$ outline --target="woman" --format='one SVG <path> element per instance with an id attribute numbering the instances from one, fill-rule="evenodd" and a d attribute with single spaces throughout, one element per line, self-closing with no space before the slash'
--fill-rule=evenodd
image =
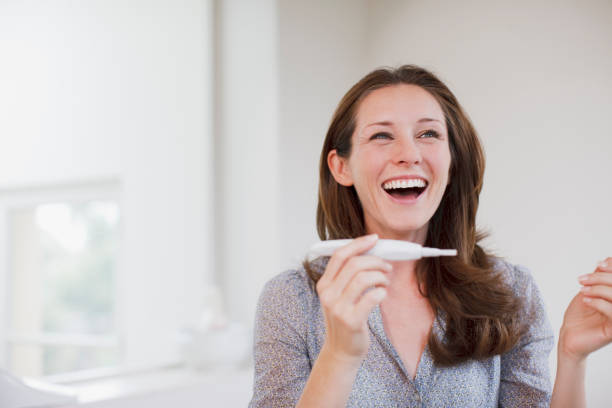
<path id="1" fill-rule="evenodd" d="M 611 257 L 580 282 L 585 286 L 569 305 L 560 334 L 557 376 L 552 394 L 548 370 L 548 355 L 555 342 L 538 289 L 527 271 L 488 254 L 477 243 L 483 237 L 476 232 L 475 219 L 484 171 L 484 157 L 475 130 L 451 91 L 430 72 L 415 66 L 403 66 L 395 70 L 383 69 L 370 73 L 348 91 L 334 114 L 321 154 L 317 225 L 320 239 L 357 238 L 328 258 L 320 258 L 298 270 L 285 272 L 268 282 L 259 300 L 255 328 L 255 389 L 251 406 L 341 407 L 346 406 L 397 407 L 401 406 L 480 407 L 585 406 L 584 379 L 586 355 L 612 341 L 612 261 Z M 396 262 L 364 255 L 380 238 L 406 240 L 432 247 L 457 249 L 458 256 Z"/>

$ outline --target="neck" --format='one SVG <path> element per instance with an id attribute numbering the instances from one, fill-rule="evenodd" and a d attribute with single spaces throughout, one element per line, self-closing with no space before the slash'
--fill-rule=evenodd
<path id="1" fill-rule="evenodd" d="M 377 233 L 380 239 L 388 239 L 408 241 L 422 245 L 425 245 L 426 240 L 428 231 L 428 223 L 418 229 L 407 231 L 403 231 L 401 232 L 392 230 L 388 230 L 377 225 L 369 225 L 366 219 L 366 230 L 368 234 Z"/>
<path id="2" fill-rule="evenodd" d="M 389 298 L 394 298 L 399 297 L 404 298 L 417 299 L 421 300 L 423 297 L 420 292 L 416 272 L 416 259 L 411 261 L 393 261 L 389 262 L 393 265 L 393 270 L 388 275 L 390 283 L 387 289 Z"/>

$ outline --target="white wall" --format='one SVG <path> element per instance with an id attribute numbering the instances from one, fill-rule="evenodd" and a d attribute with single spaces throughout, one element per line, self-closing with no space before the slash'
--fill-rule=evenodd
<path id="1" fill-rule="evenodd" d="M 197 316 L 200 311 L 202 287 L 210 278 L 213 262 L 211 219 L 212 164 L 211 132 L 212 88 L 212 9 L 210 0 L 184 0 L 179 3 L 167 0 L 91 1 L 59 1 L 0 2 L 0 116 L 0 189 L 60 185 L 99 180 L 120 180 L 124 236 L 121 270 L 123 292 L 120 305 L 128 362 L 136 363 L 172 357 L 174 347 L 174 330 Z"/>
<path id="2" fill-rule="evenodd" d="M 218 48 L 216 107 L 217 111 L 215 200 L 216 222 L 215 232 L 218 244 L 217 279 L 224 290 L 229 316 L 246 324 L 252 324 L 255 306 L 260 291 L 267 277 L 279 270 L 278 199 L 279 192 L 278 127 L 278 29 L 276 1 L 272 0 L 254 2 L 247 0 L 229 0 L 218 3 L 217 18 L 217 44 Z"/>
<path id="3" fill-rule="evenodd" d="M 303 2 L 287 0 L 279 0 L 279 31 L 280 124 L 279 140 L 280 158 L 280 205 L 281 269 L 295 268 L 300 265 L 308 247 L 318 240 L 315 221 L 318 192 L 318 165 L 320 152 L 330 120 L 338 102 L 348 88 L 364 74 L 365 60 L 364 46 L 368 33 L 366 1 L 362 0 L 338 0 L 331 2 L 323 0 Z"/>

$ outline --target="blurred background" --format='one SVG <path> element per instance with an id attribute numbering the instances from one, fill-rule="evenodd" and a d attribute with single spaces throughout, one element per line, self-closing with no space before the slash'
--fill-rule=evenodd
<path id="1" fill-rule="evenodd" d="M 543 294 L 555 332 L 559 330 L 565 308 L 578 289 L 577 276 L 591 272 L 599 260 L 612 255 L 612 132 L 612 3 L 608 1 L 489 1 L 293 0 L 86 0 L 0 0 L 0 366 L 17 376 L 32 376 L 60 383 L 84 383 L 129 372 L 146 373 L 191 362 L 219 389 L 240 377 L 239 386 L 231 387 L 232 397 L 244 405 L 251 395 L 251 372 L 248 343 L 257 299 L 264 283 L 279 272 L 299 265 L 309 245 L 316 241 L 315 220 L 319 152 L 334 107 L 352 84 L 374 68 L 412 63 L 431 69 L 453 90 L 478 129 L 488 159 L 478 223 L 492 234 L 484 244 L 500 255 L 531 270 Z M 610 398 L 604 379 L 612 359 L 612 346 L 589 358 L 587 389 L 589 406 L 602 407 Z M 549 360 L 554 375 L 556 349 Z M 226 377 L 213 375 L 223 365 Z M 214 332 L 219 342 L 207 343 Z M 227 375 L 227 365 L 238 374 Z"/>

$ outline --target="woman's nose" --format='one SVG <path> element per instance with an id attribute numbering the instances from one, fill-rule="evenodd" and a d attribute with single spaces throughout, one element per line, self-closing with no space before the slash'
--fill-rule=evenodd
<path id="1" fill-rule="evenodd" d="M 418 145 L 412 136 L 404 136 L 397 139 L 396 147 L 394 153 L 394 161 L 398 164 L 408 164 L 408 165 L 420 163 L 422 159 L 420 150 Z"/>

